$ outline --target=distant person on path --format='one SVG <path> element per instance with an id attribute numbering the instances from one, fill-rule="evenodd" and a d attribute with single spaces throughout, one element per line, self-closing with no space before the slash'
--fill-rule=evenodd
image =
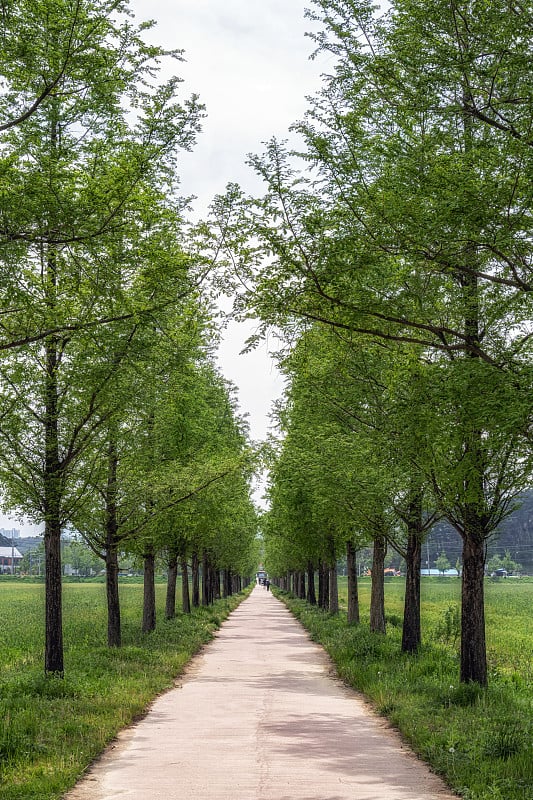
<path id="1" fill-rule="evenodd" d="M 268 592 L 270 589 L 270 581 L 267 579 L 265 582 L 265 584 Z"/>

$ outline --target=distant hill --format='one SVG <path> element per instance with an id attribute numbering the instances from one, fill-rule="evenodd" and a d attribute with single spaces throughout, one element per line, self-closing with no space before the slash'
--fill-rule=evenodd
<path id="1" fill-rule="evenodd" d="M 510 552 L 512 560 L 522 565 L 524 573 L 533 574 L 533 491 L 527 491 L 520 499 L 520 506 L 508 517 L 504 521 L 487 543 L 487 559 L 496 554 L 503 556 L 506 551 Z M 436 559 L 443 551 L 453 567 L 461 555 L 462 541 L 459 535 L 449 523 L 443 521 L 436 524 L 432 530 L 424 546 L 422 555 L 423 567 L 426 567 L 428 559 L 432 568 Z"/>
<path id="2" fill-rule="evenodd" d="M 17 540 L 17 546 L 19 550 L 23 555 L 30 550 L 33 550 L 43 543 L 43 536 L 39 537 L 22 537 Z"/>

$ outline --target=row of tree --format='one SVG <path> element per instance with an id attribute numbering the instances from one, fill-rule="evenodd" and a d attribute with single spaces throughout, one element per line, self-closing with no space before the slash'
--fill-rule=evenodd
<path id="1" fill-rule="evenodd" d="M 153 566 L 155 554 L 165 548 L 172 570 L 177 558 L 204 558 L 204 570 L 247 571 L 256 524 L 248 489 L 252 459 L 243 422 L 237 418 L 231 391 L 213 365 L 213 311 L 203 286 L 211 264 L 198 256 L 184 221 L 185 204 L 178 192 L 177 168 L 180 151 L 191 148 L 204 112 L 195 96 L 181 100 L 179 78 L 161 79 L 161 62 L 181 59 L 180 51 L 169 52 L 146 42 L 143 34 L 150 24 L 134 25 L 125 0 L 5 0 L 0 15 L 0 58 L 3 68 L 0 101 L 0 471 L 5 507 L 44 524 L 46 591 L 45 671 L 63 674 L 60 536 L 66 524 L 75 527 L 105 563 L 108 583 L 109 643 L 119 645 L 118 551 L 135 550 L 145 559 L 145 631 L 154 626 Z"/>
<path id="2" fill-rule="evenodd" d="M 226 241 L 239 256 L 236 286 L 247 286 L 236 304 L 239 312 L 260 317 L 265 329 L 274 326 L 294 347 L 280 356 L 291 383 L 280 419 L 285 437 L 272 471 L 269 569 L 304 569 L 306 562 L 333 564 L 338 543 L 374 540 L 372 627 L 383 630 L 381 567 L 386 542 L 404 547 L 408 565 L 404 649 L 415 650 L 420 640 L 418 578 L 421 541 L 436 515 L 446 517 L 462 538 L 462 612 L 461 681 L 487 682 L 483 587 L 486 543 L 530 480 L 532 405 L 532 216 L 531 202 L 533 91 L 527 54 L 533 42 L 533 16 L 530 4 L 468 0 L 395 0 L 384 14 L 365 0 L 314 0 L 309 16 L 320 27 L 314 38 L 330 69 L 304 120 L 293 127 L 304 139 L 299 155 L 275 140 L 251 162 L 268 187 L 263 199 L 249 198 L 232 185 L 214 208 Z"/>

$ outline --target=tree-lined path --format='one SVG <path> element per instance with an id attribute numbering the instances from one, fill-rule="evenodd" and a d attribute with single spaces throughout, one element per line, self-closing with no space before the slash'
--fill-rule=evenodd
<path id="1" fill-rule="evenodd" d="M 379 719 L 371 715 L 359 697 L 330 675 L 331 666 L 322 648 L 312 643 L 303 628 L 271 593 L 258 586 L 230 617 L 212 643 L 192 662 L 180 685 L 158 699 L 145 719 L 126 731 L 67 798 L 71 800 L 247 800 L 269 798 L 281 800 L 452 800 L 452 795 L 434 775 L 404 747 L 397 736 Z"/>

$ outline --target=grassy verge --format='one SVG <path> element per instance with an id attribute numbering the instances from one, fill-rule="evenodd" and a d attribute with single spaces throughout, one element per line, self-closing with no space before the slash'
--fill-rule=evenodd
<path id="1" fill-rule="evenodd" d="M 423 587 L 424 598 L 422 610 L 425 627 L 424 645 L 417 656 L 407 656 L 400 653 L 403 591 L 403 582 L 397 579 L 394 585 L 387 585 L 388 631 L 386 636 L 371 634 L 368 628 L 369 582 L 361 583 L 362 625 L 349 628 L 344 612 L 335 618 L 289 596 L 278 593 L 316 641 L 325 647 L 343 680 L 366 695 L 380 714 L 388 718 L 414 749 L 464 800 L 533 800 L 533 631 L 531 614 L 533 582 L 487 588 L 487 609 L 490 675 L 490 687 L 483 692 L 473 684 L 458 684 L 457 582 L 426 582 Z"/>
<path id="2" fill-rule="evenodd" d="M 2 645 L 0 649 L 0 797 L 4 800 L 57 800 L 77 779 L 120 729 L 142 714 L 157 694 L 171 686 L 193 654 L 211 638 L 214 631 L 248 592 L 217 602 L 211 607 L 196 609 L 192 615 L 179 614 L 174 620 L 163 620 L 165 585 L 157 585 L 158 625 L 154 632 L 144 635 L 140 632 L 142 595 L 142 585 L 121 585 L 124 646 L 119 649 L 108 649 L 106 643 L 105 586 L 98 584 L 65 584 L 64 592 L 65 679 L 45 678 L 43 674 L 43 586 L 18 582 L 0 588 L 0 617 L 2 621 Z"/>

